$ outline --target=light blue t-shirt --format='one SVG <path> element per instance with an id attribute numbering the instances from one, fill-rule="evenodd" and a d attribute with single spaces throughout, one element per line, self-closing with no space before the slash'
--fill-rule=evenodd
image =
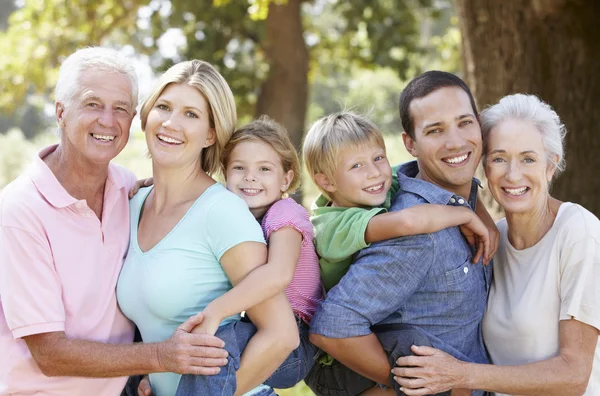
<path id="1" fill-rule="evenodd" d="M 160 342 L 169 338 L 180 324 L 206 307 L 208 303 L 230 290 L 232 286 L 219 261 L 224 253 L 238 244 L 249 241 L 265 243 L 261 227 L 250 212 L 245 202 L 220 184 L 213 184 L 201 195 L 174 228 L 153 248 L 143 253 L 139 247 L 137 233 L 142 205 L 154 186 L 141 189 L 130 202 L 130 220 L 131 228 L 129 249 L 117 285 L 117 298 L 123 313 L 137 325 L 145 342 Z M 173 373 L 153 373 L 150 378 L 154 396 L 170 396 L 175 394 L 181 376 Z M 239 319 L 239 314 L 224 319 L 223 324 Z"/>

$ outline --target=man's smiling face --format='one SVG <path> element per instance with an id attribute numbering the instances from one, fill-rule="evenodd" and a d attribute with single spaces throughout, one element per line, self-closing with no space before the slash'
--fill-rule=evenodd
<path id="1" fill-rule="evenodd" d="M 407 150 L 419 161 L 420 178 L 467 198 L 470 191 L 472 178 L 479 163 L 482 151 L 482 142 L 481 131 L 478 119 L 472 107 L 468 94 L 459 87 L 443 87 L 421 98 L 415 99 L 410 103 L 410 113 L 413 119 L 414 131 L 414 139 L 404 132 L 403 137 Z"/>

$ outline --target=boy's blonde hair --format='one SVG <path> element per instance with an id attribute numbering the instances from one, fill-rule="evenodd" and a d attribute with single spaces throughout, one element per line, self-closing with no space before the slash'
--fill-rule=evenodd
<path id="1" fill-rule="evenodd" d="M 215 143 L 201 151 L 201 167 L 207 174 L 214 175 L 220 168 L 219 158 L 224 147 L 234 132 L 237 119 L 235 100 L 230 87 L 222 76 L 210 63 L 200 60 L 192 60 L 178 63 L 169 68 L 161 77 L 157 85 L 142 105 L 140 115 L 142 130 L 145 130 L 148 114 L 166 87 L 171 84 L 184 84 L 196 88 L 204 97 L 208 105 L 209 121 L 210 127 L 214 128 L 216 136 Z"/>
<path id="2" fill-rule="evenodd" d="M 360 149 L 364 144 L 377 145 L 386 150 L 383 136 L 375 124 L 365 117 L 351 111 L 343 111 L 328 115 L 316 121 L 310 128 L 305 137 L 303 147 L 303 159 L 309 175 L 322 194 L 331 199 L 330 195 L 316 182 L 315 175 L 322 172 L 329 182 L 335 184 L 334 174 L 338 166 L 340 152 L 349 147 Z"/>
<path id="3" fill-rule="evenodd" d="M 284 172 L 293 171 L 293 178 L 287 190 L 285 193 L 291 194 L 297 189 L 301 182 L 300 165 L 298 154 L 289 137 L 286 128 L 269 117 L 265 115 L 236 130 L 222 152 L 221 161 L 225 178 L 227 167 L 231 153 L 238 144 L 245 141 L 258 141 L 263 142 L 269 145 L 273 148 L 280 158 Z"/>

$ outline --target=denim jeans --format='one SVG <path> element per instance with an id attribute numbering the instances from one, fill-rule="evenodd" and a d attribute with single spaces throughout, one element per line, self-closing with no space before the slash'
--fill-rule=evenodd
<path id="1" fill-rule="evenodd" d="M 227 366 L 222 367 L 219 374 L 212 376 L 203 376 L 185 375 L 181 377 L 177 391 L 176 396 L 209 395 L 229 396 L 234 394 L 237 386 L 235 374 L 240 365 L 240 357 L 248 342 L 258 329 L 249 321 L 237 321 L 220 327 L 215 335 L 225 341 L 225 348 L 229 354 Z M 302 380 L 312 368 L 319 350 L 308 341 L 308 325 L 296 317 L 300 338 L 300 346 L 291 353 L 283 363 L 264 383 L 270 387 L 283 389 L 292 387 Z M 262 390 L 252 396 L 277 395 L 271 390 L 267 392 Z"/>
<path id="2" fill-rule="evenodd" d="M 305 379 L 306 384 L 318 396 L 356 396 L 377 385 L 375 382 L 356 373 L 335 360 L 332 365 L 324 365 L 320 363 L 316 363 Z M 373 326 L 372 331 L 378 338 L 383 348 L 388 354 L 391 366 L 395 367 L 395 361 L 402 356 L 412 355 L 411 345 L 424 346 L 431 346 L 429 339 L 418 328 L 402 324 L 387 324 Z M 390 372 L 390 380 L 397 395 L 406 395 L 399 390 L 399 385 L 393 380 L 393 376 Z M 441 396 L 450 396 L 450 391 L 437 394 Z"/>

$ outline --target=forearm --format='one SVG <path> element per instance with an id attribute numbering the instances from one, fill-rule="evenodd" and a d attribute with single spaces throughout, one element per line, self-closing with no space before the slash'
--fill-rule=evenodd
<path id="1" fill-rule="evenodd" d="M 415 206 L 398 211 L 386 213 L 375 216 L 370 220 L 365 233 L 365 241 L 369 243 L 410 235 L 427 234 L 433 233 L 449 227 L 458 226 L 469 222 L 473 214 L 469 209 L 461 207 L 455 207 L 443 205 L 424 204 Z"/>
<path id="2" fill-rule="evenodd" d="M 237 380 L 237 388 L 236 395 L 240 395 L 263 383 L 284 361 L 294 349 L 298 347 L 299 341 L 298 330 L 295 318 L 290 308 L 285 294 L 281 293 L 273 298 L 264 302 L 248 311 L 249 316 L 258 329 L 257 333 L 250 339 L 241 356 L 240 367 L 236 374 Z"/>
<path id="3" fill-rule="evenodd" d="M 106 377 L 117 377 L 163 371 L 158 364 L 158 354 L 159 344 L 106 344 L 92 341 L 64 338 L 35 356 L 34 357 L 43 373 L 48 376 Z"/>
<path id="4" fill-rule="evenodd" d="M 217 298 L 208 304 L 204 311 L 206 316 L 217 317 L 221 320 L 232 315 L 245 311 L 271 298 L 277 294 L 283 292 L 289 281 L 283 277 L 275 263 L 267 263 L 257 268 L 251 272 L 238 284 L 226 293 Z"/>
<path id="5" fill-rule="evenodd" d="M 456 385 L 461 388 L 478 389 L 507 394 L 517 394 L 527 396 L 557 396 L 582 395 L 585 391 L 587 382 L 589 378 L 589 373 L 584 373 L 581 367 L 569 363 L 560 355 L 547 360 L 518 366 L 505 366 L 474 364 L 466 364 L 466 374 L 465 382 Z"/>
<path id="6" fill-rule="evenodd" d="M 312 343 L 326 352 L 346 366 L 357 373 L 378 383 L 387 385 L 391 385 L 390 378 L 390 372 L 391 368 L 387 354 L 383 349 L 376 335 L 372 334 L 357 337 L 345 338 L 329 338 L 314 333 L 309 336 Z"/>

